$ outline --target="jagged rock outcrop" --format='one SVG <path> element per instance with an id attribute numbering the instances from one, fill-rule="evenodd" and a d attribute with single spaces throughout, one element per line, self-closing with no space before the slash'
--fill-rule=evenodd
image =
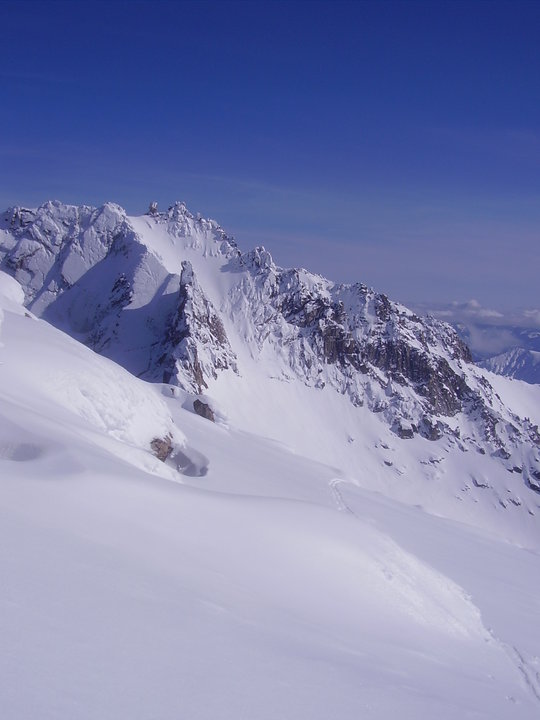
<path id="1" fill-rule="evenodd" d="M 151 441 L 150 445 L 153 453 L 160 461 L 164 462 L 168 459 L 172 452 L 174 448 L 173 449 L 172 439 L 170 435 L 168 435 L 163 438 L 155 438 Z"/>
<path id="2" fill-rule="evenodd" d="M 212 422 L 215 422 L 215 417 L 214 413 L 211 408 L 208 404 L 203 402 L 197 398 L 193 403 L 193 408 L 196 414 Z"/>
<path id="3" fill-rule="evenodd" d="M 216 378 L 219 371 L 231 368 L 236 371 L 236 358 L 232 351 L 222 322 L 212 304 L 204 294 L 194 274 L 190 261 L 183 261 L 176 311 L 170 316 L 164 341 L 160 350 L 164 350 L 156 362 L 156 367 L 163 367 L 163 383 L 177 382 L 185 388 L 199 393 L 208 386 L 205 378 Z M 204 347 L 204 352 L 199 350 Z"/>

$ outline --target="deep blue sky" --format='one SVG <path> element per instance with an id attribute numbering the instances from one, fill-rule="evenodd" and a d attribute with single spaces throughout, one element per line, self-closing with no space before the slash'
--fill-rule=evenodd
<path id="1" fill-rule="evenodd" d="M 0 2 L 0 207 L 16 204 L 36 205 L 52 197 L 74 203 L 99 204 L 113 199 L 133 214 L 143 213 L 153 198 L 163 207 L 180 198 L 194 211 L 216 218 L 246 249 L 263 243 L 282 265 L 302 265 L 338 280 L 365 282 L 405 302 L 478 299 L 482 304 L 499 308 L 540 305 L 540 2 L 432 2 L 280 2 L 210 3 Z"/>

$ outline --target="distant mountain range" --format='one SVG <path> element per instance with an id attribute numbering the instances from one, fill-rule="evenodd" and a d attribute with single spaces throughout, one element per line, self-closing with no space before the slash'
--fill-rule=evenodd
<path id="1" fill-rule="evenodd" d="M 526 349 L 522 347 L 516 347 L 506 352 L 487 359 L 479 363 L 479 365 L 491 371 L 505 376 L 522 380 L 529 383 L 540 384 L 540 351 Z"/>

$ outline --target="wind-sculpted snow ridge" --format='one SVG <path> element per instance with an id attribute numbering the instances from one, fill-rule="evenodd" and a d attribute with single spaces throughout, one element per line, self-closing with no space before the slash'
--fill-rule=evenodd
<path id="1" fill-rule="evenodd" d="M 0 266 L 22 283 L 27 308 L 146 380 L 169 383 L 191 393 L 205 393 L 233 423 L 290 444 L 297 451 L 343 468 L 358 482 L 385 490 L 411 503 L 420 490 L 410 477 L 423 476 L 430 491 L 417 500 L 435 512 L 472 520 L 488 505 L 498 512 L 518 513 L 531 532 L 537 532 L 540 480 L 538 417 L 525 417 L 509 392 L 502 401 L 486 372 L 473 365 L 468 348 L 448 324 L 430 317 L 423 318 L 362 284 L 340 285 L 305 270 L 278 268 L 264 247 L 243 254 L 217 223 L 191 214 L 181 202 L 164 211 L 129 218 L 121 207 L 110 203 L 98 209 L 50 202 L 34 211 L 16 207 L 3 214 L 0 232 Z M 433 498 L 446 494 L 452 497 L 452 509 Z M 458 506 L 467 500 L 468 512 Z"/>

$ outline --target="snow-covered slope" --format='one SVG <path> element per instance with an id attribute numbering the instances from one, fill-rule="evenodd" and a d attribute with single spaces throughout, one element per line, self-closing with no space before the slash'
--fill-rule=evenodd
<path id="1" fill-rule="evenodd" d="M 54 201 L 35 210 L 13 209 L 3 215 L 0 236 L 2 267 L 16 277 L 24 289 L 26 307 L 140 377 L 198 394 L 231 426 L 282 442 L 296 453 L 333 466 L 353 482 L 437 514 L 489 528 L 514 541 L 533 547 L 537 546 L 540 479 L 538 417 L 521 417 L 508 394 L 504 403 L 491 384 L 490 374 L 472 364 L 468 350 L 450 326 L 432 318 L 422 319 L 404 307 L 362 285 L 342 286 L 301 269 L 279 269 L 263 247 L 244 254 L 215 222 L 192 215 L 181 202 L 164 212 L 130 218 L 113 203 L 100 208 L 66 206 Z"/>
<path id="2" fill-rule="evenodd" d="M 20 304 L 23 294 L 14 280 L 0 273 L 0 638 L 0 704 L 3 716 L 23 720 L 188 718 L 234 720 L 393 718 L 536 718 L 540 707 L 538 593 L 538 556 L 462 524 L 440 519 L 349 483 L 339 471 L 290 452 L 279 443 L 198 417 L 191 409 L 194 396 L 173 386 L 145 383 L 35 317 Z M 165 462 L 157 461 L 154 440 L 168 438 L 172 449 Z"/>
<path id="3" fill-rule="evenodd" d="M 480 365 L 489 370 L 498 374 L 517 379 L 533 384 L 540 384 L 540 352 L 523 348 L 513 348 L 513 349 L 483 361 Z"/>

